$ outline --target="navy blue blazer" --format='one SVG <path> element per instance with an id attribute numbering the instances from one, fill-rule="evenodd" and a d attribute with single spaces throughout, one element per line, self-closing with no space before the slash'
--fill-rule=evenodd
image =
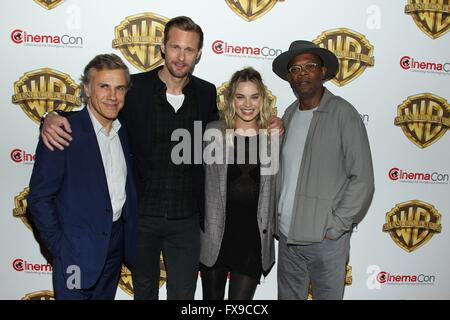
<path id="1" fill-rule="evenodd" d="M 81 288 L 88 288 L 95 284 L 101 273 L 104 266 L 107 254 L 112 226 L 112 209 L 103 162 L 94 129 L 86 106 L 82 111 L 75 113 L 68 117 L 72 130 L 72 140 L 70 146 L 61 151 L 57 150 L 51 151 L 44 146 L 43 141 L 39 141 L 36 152 L 36 158 L 30 182 L 30 190 L 27 201 L 33 221 L 44 243 L 55 258 L 60 260 L 66 278 L 71 275 L 65 272 L 70 265 L 79 265 L 81 272 Z M 129 147 L 124 126 L 118 131 L 127 165 L 126 198 L 121 217 L 124 227 L 124 256 L 126 264 L 133 265 L 137 249 L 137 198 L 131 163 Z"/>

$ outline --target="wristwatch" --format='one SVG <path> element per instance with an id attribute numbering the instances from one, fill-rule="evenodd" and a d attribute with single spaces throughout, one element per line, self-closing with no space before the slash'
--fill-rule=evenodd
<path id="1" fill-rule="evenodd" d="M 48 114 L 54 113 L 55 114 L 60 115 L 64 112 L 60 110 L 51 110 L 53 111 L 48 111 L 43 114 L 40 118 L 40 125 L 42 126 L 44 121 Z"/>

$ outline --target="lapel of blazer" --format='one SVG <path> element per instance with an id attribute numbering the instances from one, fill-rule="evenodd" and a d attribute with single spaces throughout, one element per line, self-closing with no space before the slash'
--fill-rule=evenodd
<path id="1" fill-rule="evenodd" d="M 268 179 L 269 175 L 265 175 L 261 174 L 262 170 L 261 166 L 260 168 L 260 195 L 262 195 L 264 190 L 264 186 L 266 182 Z"/>
<path id="2" fill-rule="evenodd" d="M 258 137 L 258 149 L 260 162 L 261 162 L 261 159 L 264 159 L 268 157 L 268 154 L 262 154 L 264 153 L 268 153 L 270 149 L 270 147 L 268 144 L 268 139 L 267 137 L 263 138 L 261 135 L 264 133 L 260 133 Z M 260 187 L 260 195 L 263 194 L 263 188 L 268 178 L 268 174 L 263 174 L 264 172 L 265 167 L 270 167 L 271 164 L 269 163 L 265 165 L 264 165 L 260 163 Z M 263 147 L 263 142 L 267 146 Z"/>
<path id="3" fill-rule="evenodd" d="M 222 201 L 222 206 L 225 214 L 226 207 L 227 187 L 227 181 L 228 163 L 232 163 L 234 154 L 234 149 L 232 145 L 227 143 L 226 139 L 226 135 L 224 133 L 222 142 L 223 154 L 223 158 L 224 164 L 218 164 L 217 166 L 219 181 L 220 192 Z"/>
<path id="4" fill-rule="evenodd" d="M 223 165 L 217 165 L 218 174 L 219 178 L 219 184 L 220 192 L 222 203 L 222 207 L 225 212 L 226 208 L 226 204 L 227 188 L 227 165 L 225 164 Z"/>
<path id="5" fill-rule="evenodd" d="M 133 163 L 132 156 L 128 139 L 126 125 L 125 126 L 123 122 L 122 125 L 119 131 L 119 136 L 127 168 L 127 186 L 130 187 L 133 192 L 134 192 L 135 188 L 135 184 L 133 167 Z"/>
<path id="6" fill-rule="evenodd" d="M 266 174 L 263 174 L 264 172 L 265 167 L 270 166 L 270 163 L 266 165 L 260 164 L 260 187 L 259 191 L 258 208 L 257 216 L 262 219 L 265 218 L 261 216 L 262 207 L 261 207 L 265 197 L 271 196 L 266 192 L 265 186 L 266 182 L 270 179 L 270 175 Z M 259 141 L 259 148 L 258 148 L 260 160 L 263 157 L 262 152 L 268 152 L 267 148 L 262 148 L 262 143 L 267 143 L 267 139 L 261 139 L 261 136 L 258 137 Z M 267 154 L 263 156 L 267 157 Z"/>
<path id="7" fill-rule="evenodd" d="M 265 226 L 266 222 L 265 219 L 266 221 L 265 215 L 263 215 L 263 204 L 266 198 L 270 196 L 269 191 L 270 193 L 270 189 L 266 189 L 265 186 L 267 180 L 268 182 L 269 176 L 267 175 L 260 175 L 260 189 L 258 201 L 257 217 Z"/>
<path id="8" fill-rule="evenodd" d="M 101 154 L 96 135 L 93 125 L 86 106 L 79 112 L 83 112 L 83 116 L 81 118 L 81 125 L 83 132 L 84 139 L 86 139 L 86 147 L 89 151 L 92 165 L 92 174 L 98 179 L 92 179 L 97 182 L 100 187 L 99 192 L 103 191 L 104 195 L 106 196 L 109 201 L 109 205 L 111 203 L 107 183 L 106 175 Z"/>
<path id="9" fill-rule="evenodd" d="M 121 143 L 122 148 L 124 156 L 126 162 L 127 170 L 127 175 L 128 177 L 128 172 L 130 172 L 131 165 L 131 161 L 130 157 L 131 153 L 130 153 L 128 141 L 126 133 L 126 129 L 123 122 L 121 122 L 121 127 L 118 132 Z"/>
<path id="10" fill-rule="evenodd" d="M 134 201 L 135 189 L 135 182 L 133 172 L 131 153 L 128 140 L 127 131 L 125 124 L 121 122 L 122 125 L 118 132 L 125 160 L 127 168 L 126 185 L 126 200 L 123 207 L 122 211 L 122 215 L 128 220 L 130 210 L 128 210 L 130 204 L 129 200 Z"/>

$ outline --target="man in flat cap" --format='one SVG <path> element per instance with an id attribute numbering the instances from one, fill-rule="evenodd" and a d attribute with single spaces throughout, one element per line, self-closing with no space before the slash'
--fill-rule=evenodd
<path id="1" fill-rule="evenodd" d="M 337 73 L 339 66 L 338 60 L 332 52 L 307 41 L 299 40 L 293 42 L 287 51 L 279 55 L 273 62 L 273 71 L 284 80 L 289 82 L 297 98 L 286 110 L 283 119 L 285 130 L 284 141 L 281 156 L 281 170 L 278 176 L 277 194 L 278 204 L 278 234 L 279 238 L 278 263 L 278 299 L 307 299 L 310 285 L 313 299 L 343 299 L 346 267 L 349 255 L 352 228 L 365 216 L 374 192 L 374 181 L 371 154 L 366 130 L 358 112 L 351 104 L 342 98 L 332 94 L 323 84 Z"/>

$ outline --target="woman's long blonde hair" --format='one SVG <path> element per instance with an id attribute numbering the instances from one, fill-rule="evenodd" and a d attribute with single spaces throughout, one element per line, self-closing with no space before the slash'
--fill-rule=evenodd
<path id="1" fill-rule="evenodd" d="M 258 129 L 268 129 L 268 123 L 271 116 L 271 110 L 269 98 L 266 89 L 266 87 L 263 82 L 260 73 L 250 66 L 235 72 L 230 79 L 229 84 L 224 93 L 224 106 L 220 111 L 220 118 L 225 121 L 227 129 L 235 129 L 235 117 L 236 115 L 234 103 L 234 97 L 239 83 L 251 81 L 257 86 L 257 89 L 261 97 L 261 104 L 259 110 L 260 111 L 257 117 L 257 123 Z"/>

